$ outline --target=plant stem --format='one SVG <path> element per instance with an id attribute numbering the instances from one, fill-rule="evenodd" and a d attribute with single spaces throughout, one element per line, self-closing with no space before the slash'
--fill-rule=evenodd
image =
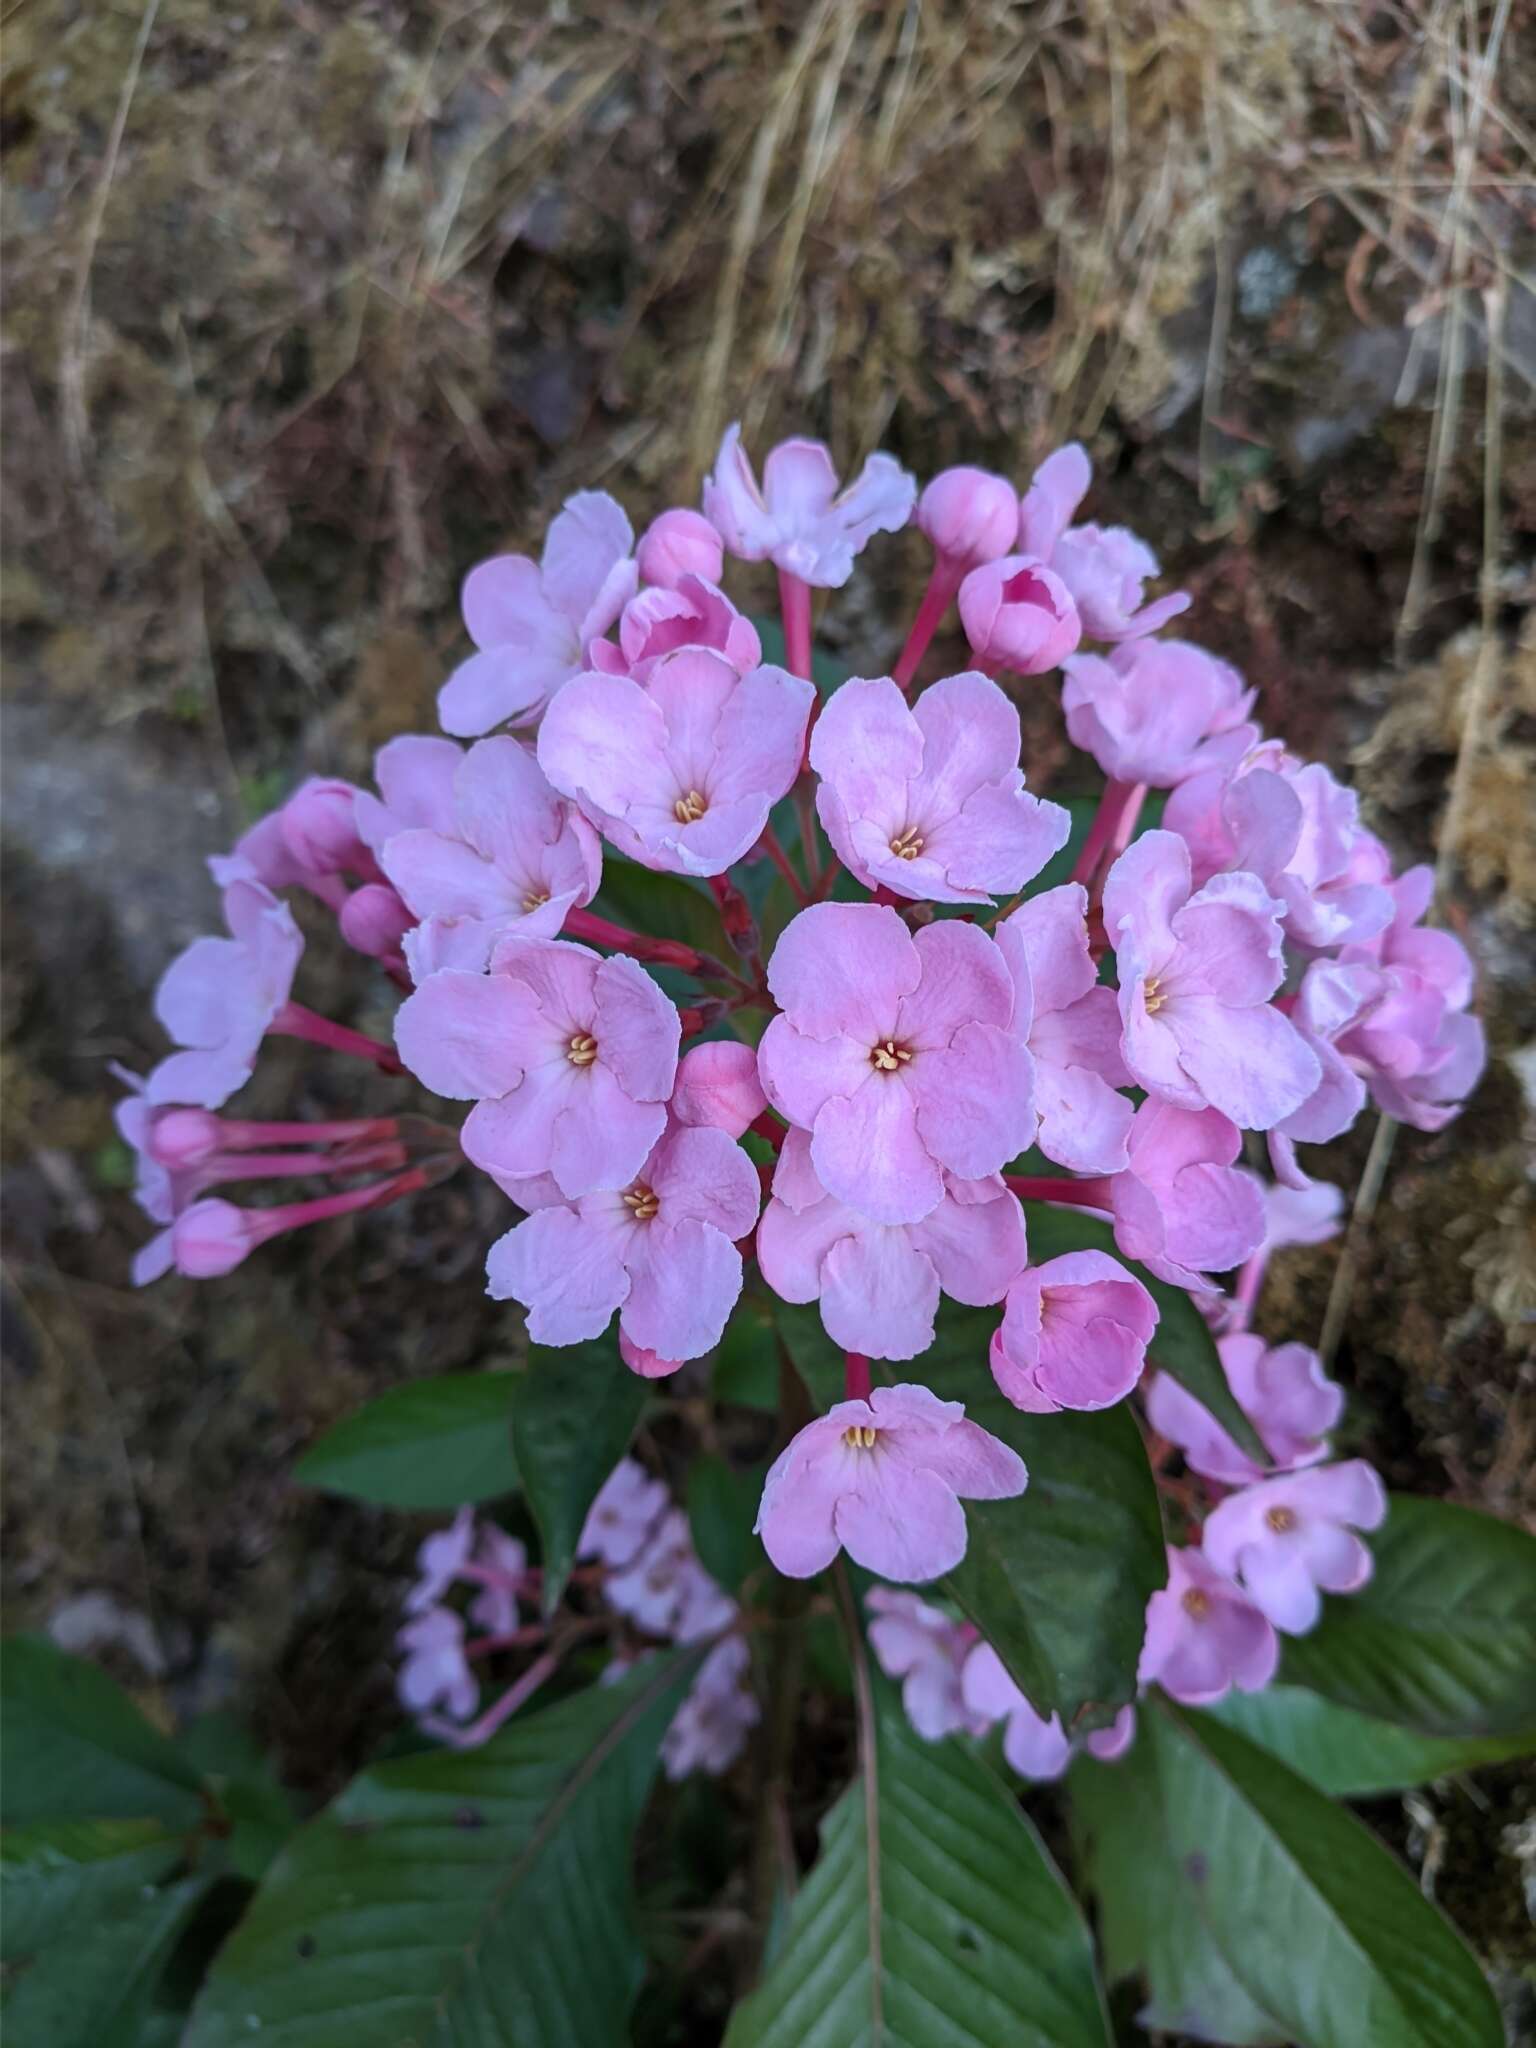
<path id="1" fill-rule="evenodd" d="M 936 560 L 908 638 L 892 671 L 892 678 L 902 690 L 906 691 L 938 626 L 947 612 L 962 579 L 951 564 L 941 555 Z"/>
<path id="2" fill-rule="evenodd" d="M 401 1075 L 405 1070 L 392 1048 L 375 1039 L 325 1018 L 301 1004 L 290 1001 L 281 1006 L 268 1028 L 274 1034 L 291 1036 L 313 1044 L 368 1060 L 384 1073 Z"/>

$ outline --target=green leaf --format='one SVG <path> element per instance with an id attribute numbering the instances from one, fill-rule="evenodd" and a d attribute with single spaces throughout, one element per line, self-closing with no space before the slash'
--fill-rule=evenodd
<path id="1" fill-rule="evenodd" d="M 1361 1822 L 1238 1733 L 1214 1720 L 1155 1697 L 1141 1719 L 1157 1773 L 1163 1824 L 1174 1859 L 1189 1881 L 1200 1920 L 1241 1989 L 1305 2048 L 1502 2048 L 1504 2034 L 1498 2008 L 1471 1954 L 1410 1877 Z"/>
<path id="2" fill-rule="evenodd" d="M 590 907 L 592 912 L 641 935 L 676 939 L 728 965 L 735 956 L 713 897 L 706 888 L 686 877 L 649 870 L 605 848 L 602 887 Z"/>
<path id="3" fill-rule="evenodd" d="M 1286 1643 L 1281 1680 L 1307 1687 L 1345 1706 L 1432 1735 L 1464 1737 L 1515 1735 L 1536 1724 L 1536 1539 L 1510 1524 L 1445 1503 L 1394 1494 L 1385 1525 L 1368 1539 L 1376 1559 L 1373 1577 L 1357 1594 L 1325 1600 L 1322 1622 L 1310 1635 Z"/>
<path id="4" fill-rule="evenodd" d="M 1097 795 L 1067 795 L 1050 797 L 1070 814 L 1071 824 L 1068 840 L 1050 859 L 1024 892 L 1027 897 L 1033 897 L 1069 882 L 1099 806 Z"/>
<path id="5" fill-rule="evenodd" d="M 714 1453 L 696 1456 L 688 1473 L 687 1504 L 694 1546 L 708 1573 L 734 1597 L 749 1572 L 762 1563 L 763 1553 L 752 1533 L 765 1470 L 762 1464 L 739 1472 Z"/>
<path id="6" fill-rule="evenodd" d="M 177 1941 L 212 1881 L 199 1874 L 157 1889 L 152 1882 L 140 1882 L 107 1900 L 91 1898 L 86 1919 L 71 1917 L 56 1939 L 8 1969 L 3 2005 L 5 2048 L 134 2048 L 151 2020 L 156 1991 Z"/>
<path id="7" fill-rule="evenodd" d="M 543 1593 L 546 1616 L 557 1607 L 574 1561 L 576 1543 L 593 1498 L 630 1443 L 646 1398 L 646 1381 L 623 1365 L 613 1332 L 584 1345 L 554 1348 L 529 1345 L 527 1374 L 514 1406 L 513 1446 L 527 1499 L 542 1538 Z"/>
<path id="8" fill-rule="evenodd" d="M 774 1311 L 765 1299 L 749 1292 L 744 1294 L 728 1324 L 711 1368 L 714 1399 L 773 1413 L 777 1409 L 779 1394 L 779 1358 Z"/>
<path id="9" fill-rule="evenodd" d="M 384 1764 L 363 1774 L 280 1855 L 242 1922 L 218 1956 L 193 2013 L 184 2048 L 243 2048 L 254 2036 L 283 2048 L 586 2048 L 621 2048 L 645 1963 L 634 1926 L 631 1839 L 654 1775 L 662 1736 L 701 1657 L 695 1650 L 648 1662 L 619 1686 L 590 1688 L 513 1724 L 478 1751 L 433 1753 Z"/>
<path id="10" fill-rule="evenodd" d="M 207 1778 L 219 1808 L 231 1826 L 223 1844 L 234 1872 L 256 1883 L 297 1826 L 293 1805 L 271 1759 L 259 1748 L 245 1723 L 227 1710 L 213 1710 L 197 1718 L 182 1732 L 181 1748 Z"/>
<path id="11" fill-rule="evenodd" d="M 1139 1279 L 1152 1295 L 1159 1312 L 1159 1324 L 1149 1351 L 1153 1362 L 1200 1402 L 1248 1455 L 1268 1467 L 1269 1452 L 1230 1390 L 1212 1331 L 1187 1291 L 1161 1280 L 1118 1250 L 1110 1224 L 1079 1211 L 1029 1202 L 1026 1211 L 1031 1263 L 1035 1264 L 1073 1250 L 1094 1249 L 1109 1253 Z"/>
<path id="12" fill-rule="evenodd" d="M 7 1639 L 0 1662 L 0 1821 L 9 1826 L 41 1821 L 158 1818 L 173 1827 L 194 1827 L 203 1815 L 198 1773 L 99 1667 L 65 1654 L 43 1637 L 20 1636 Z"/>
<path id="13" fill-rule="evenodd" d="M 0 1843 L 0 1960 L 11 1965 L 94 1922 L 104 1912 L 166 1880 L 186 1857 L 186 1836 L 155 1820 L 70 1821 L 6 1828 Z"/>
<path id="14" fill-rule="evenodd" d="M 1032 1826 L 997 1777 L 958 1742 L 926 1743 L 911 1730 L 892 1692 L 879 1686 L 874 1753 L 823 1822 L 821 1856 L 793 1902 L 788 1929 L 766 1981 L 736 2010 L 726 2036 L 726 2048 L 1010 2048 L 1107 2048 L 1109 2035 L 1086 1926 Z"/>
<path id="15" fill-rule="evenodd" d="M 1413 1787 L 1441 1776 L 1536 1754 L 1536 1723 L 1516 1735 L 1469 1738 L 1422 1735 L 1395 1724 L 1355 1712 L 1300 1687 L 1275 1684 L 1255 1695 L 1233 1694 L 1206 1712 L 1278 1757 L 1322 1791 L 1336 1797 L 1365 1798 Z"/>
<path id="16" fill-rule="evenodd" d="M 300 1483 L 388 1507 L 406 1509 L 446 1509 L 498 1498 L 516 1490 L 518 1479 L 511 1446 L 511 1416 L 515 1376 L 503 1373 L 457 1373 L 411 1382 L 390 1390 L 326 1432 L 297 1462 L 292 1476 Z"/>

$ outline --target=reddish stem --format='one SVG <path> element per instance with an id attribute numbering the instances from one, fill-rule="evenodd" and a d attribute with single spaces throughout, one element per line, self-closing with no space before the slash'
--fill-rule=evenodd
<path id="1" fill-rule="evenodd" d="M 871 1392 L 871 1363 L 867 1356 L 848 1351 L 845 1355 L 845 1381 L 844 1398 L 850 1400 L 857 1399 L 868 1400 Z"/>
<path id="2" fill-rule="evenodd" d="M 252 1244 L 260 1244 L 285 1231 L 303 1227 L 339 1216 L 386 1205 L 420 1190 L 429 1184 L 429 1175 L 422 1168 L 413 1168 L 392 1178 L 372 1183 L 364 1187 L 296 1203 L 282 1205 L 266 1211 L 246 1212 L 250 1219 Z"/>
<path id="3" fill-rule="evenodd" d="M 909 636 L 892 671 L 892 677 L 902 690 L 906 691 L 934 634 L 958 591 L 964 573 L 948 558 L 940 554 L 936 559 Z"/>
<path id="4" fill-rule="evenodd" d="M 267 1145 L 295 1144 L 310 1145 L 342 1144 L 370 1138 L 391 1139 L 398 1135 L 398 1122 L 392 1116 L 338 1121 L 262 1121 L 220 1118 L 220 1139 L 232 1152 Z"/>
<path id="5" fill-rule="evenodd" d="M 780 1150 L 787 1135 L 787 1127 L 770 1112 L 765 1110 L 748 1125 L 750 1130 L 773 1146 L 776 1151 Z"/>
<path id="6" fill-rule="evenodd" d="M 1033 1199 L 1066 1205 L 1108 1210 L 1112 1207 L 1110 1192 L 1110 1176 L 1076 1179 L 1005 1174 L 1004 1179 L 1009 1189 L 1022 1199 Z"/>
<path id="7" fill-rule="evenodd" d="M 811 587 L 801 578 L 780 568 L 778 576 L 787 665 L 791 672 L 808 681 L 812 680 Z"/>
<path id="8" fill-rule="evenodd" d="M 272 1033 L 291 1036 L 322 1047 L 367 1059 L 384 1073 L 401 1074 L 405 1071 L 394 1051 L 382 1042 L 325 1018 L 301 1004 L 289 1001 L 280 1008 L 268 1028 Z"/>
<path id="9" fill-rule="evenodd" d="M 508 1633 L 494 1634 L 471 1640 L 465 1645 L 465 1656 L 472 1658 L 488 1656 L 505 1650 L 530 1647 L 544 1641 L 548 1632 L 544 1624 L 533 1624 Z"/>
<path id="10" fill-rule="evenodd" d="M 432 1722 L 429 1729 L 456 1748 L 474 1747 L 486 1740 L 541 1687 L 560 1665 L 560 1653 L 551 1649 L 537 1659 L 490 1708 L 475 1721 L 460 1730 L 440 1722 Z"/>
<path id="11" fill-rule="evenodd" d="M 1105 847 L 1137 785 L 1111 779 L 1106 784 L 1071 876 L 1071 880 L 1086 886 L 1094 879 Z"/>
<path id="12" fill-rule="evenodd" d="M 1228 1334 L 1246 1330 L 1263 1284 L 1269 1253 L 1268 1246 L 1262 1246 L 1242 1265 L 1232 1299 L 1229 1321 L 1227 1325 Z"/>
<path id="13" fill-rule="evenodd" d="M 207 1162 L 202 1171 L 209 1186 L 225 1182 L 311 1175 L 351 1174 L 371 1168 L 397 1169 L 405 1165 L 406 1154 L 403 1146 L 392 1141 L 337 1154 L 329 1151 L 219 1154 Z"/>
<path id="14" fill-rule="evenodd" d="M 572 909 L 567 915 L 563 929 L 565 936 L 604 946 L 639 960 L 674 966 L 683 971 L 698 973 L 704 964 L 703 958 L 696 950 L 678 941 L 636 934 L 586 910 Z"/>
<path id="15" fill-rule="evenodd" d="M 765 827 L 760 843 L 793 892 L 798 903 L 803 906 L 808 900 L 808 892 L 793 867 L 784 848 L 771 825 Z"/>

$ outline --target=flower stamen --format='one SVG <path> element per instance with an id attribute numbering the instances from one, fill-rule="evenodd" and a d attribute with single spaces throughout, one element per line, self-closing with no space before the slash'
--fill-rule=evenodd
<path id="1" fill-rule="evenodd" d="M 567 1047 L 567 1058 L 572 1065 L 579 1067 L 589 1067 L 596 1059 L 598 1050 L 597 1041 L 588 1033 L 578 1032 L 569 1039 Z"/>
<path id="2" fill-rule="evenodd" d="M 915 826 L 908 826 L 889 842 L 890 852 L 905 861 L 912 861 L 922 852 L 925 841 Z"/>
<path id="3" fill-rule="evenodd" d="M 1143 995 L 1145 1010 L 1148 1015 L 1156 1015 L 1167 1001 L 1167 996 L 1160 981 L 1155 977 L 1148 977 L 1143 984 Z"/>
<path id="4" fill-rule="evenodd" d="M 878 1432 L 874 1426 L 866 1424 L 850 1425 L 843 1433 L 843 1440 L 848 1447 L 856 1449 L 870 1449 L 876 1444 Z"/>
<path id="5" fill-rule="evenodd" d="M 1211 1605 L 1209 1595 L 1203 1590 L 1197 1587 L 1191 1587 L 1182 1594 L 1181 1603 L 1185 1612 L 1195 1621 L 1202 1621 L 1207 1618 Z"/>
<path id="6" fill-rule="evenodd" d="M 871 1048 L 870 1058 L 873 1066 L 880 1072 L 896 1072 L 902 1064 L 910 1062 L 912 1055 L 909 1050 L 901 1046 L 892 1038 L 887 1038 Z"/>
<path id="7" fill-rule="evenodd" d="M 622 1199 L 632 1212 L 636 1221 L 643 1222 L 651 1220 L 658 1213 L 659 1199 L 649 1185 L 638 1182 L 625 1192 Z"/>
<path id="8" fill-rule="evenodd" d="M 1274 1505 L 1266 1511 L 1265 1520 L 1271 1530 L 1279 1534 L 1287 1533 L 1295 1528 L 1297 1519 L 1294 1510 L 1284 1505 Z"/>
<path id="9" fill-rule="evenodd" d="M 532 888 L 523 896 L 522 907 L 525 913 L 530 913 L 541 907 L 549 901 L 549 891 Z"/>
<path id="10" fill-rule="evenodd" d="M 674 817 L 681 825 L 700 820 L 709 807 L 706 797 L 696 788 L 690 788 L 687 792 L 679 797 L 674 804 Z"/>

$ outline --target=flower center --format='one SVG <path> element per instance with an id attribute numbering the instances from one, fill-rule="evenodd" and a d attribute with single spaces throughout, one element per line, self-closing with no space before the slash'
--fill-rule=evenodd
<path id="1" fill-rule="evenodd" d="M 1293 1509 L 1283 1505 L 1276 1505 L 1266 1511 L 1265 1519 L 1270 1529 L 1279 1534 L 1287 1533 L 1295 1528 L 1297 1518 Z"/>
<path id="2" fill-rule="evenodd" d="M 566 1056 L 571 1064 L 578 1067 L 589 1067 L 596 1059 L 598 1050 L 597 1041 L 589 1033 L 577 1032 L 568 1041 Z"/>
<path id="3" fill-rule="evenodd" d="M 870 1062 L 878 1072 L 891 1073 L 898 1071 L 901 1065 L 910 1062 L 912 1055 L 911 1051 L 900 1045 L 891 1037 L 876 1043 L 871 1049 Z"/>
<path id="4" fill-rule="evenodd" d="M 525 913 L 530 913 L 541 907 L 549 901 L 549 891 L 532 888 L 523 896 L 522 907 Z"/>
<path id="5" fill-rule="evenodd" d="M 1148 1015 L 1156 1015 L 1167 1001 L 1167 995 L 1157 977 L 1149 977 L 1144 981 L 1143 992 L 1145 1009 Z"/>
<path id="6" fill-rule="evenodd" d="M 651 1220 L 658 1212 L 659 1199 L 653 1190 L 643 1182 L 637 1182 L 623 1194 L 623 1201 L 630 1209 L 636 1221 L 643 1222 Z"/>
<path id="7" fill-rule="evenodd" d="M 843 1441 L 850 1449 L 870 1449 L 875 1445 L 878 1433 L 874 1426 L 865 1424 L 848 1426 L 843 1433 Z"/>
<path id="8" fill-rule="evenodd" d="M 1181 1603 L 1186 1613 L 1195 1621 L 1204 1621 L 1209 1614 L 1211 1603 L 1208 1594 L 1200 1588 L 1190 1588 L 1183 1593 Z"/>
<path id="9" fill-rule="evenodd" d="M 699 820 L 706 812 L 708 805 L 706 797 L 696 788 L 690 788 L 674 802 L 674 816 L 679 823 L 685 824 Z"/>
<path id="10" fill-rule="evenodd" d="M 908 861 L 916 859 L 923 849 L 924 841 L 916 826 L 908 826 L 890 841 L 890 851 L 899 858 Z"/>

